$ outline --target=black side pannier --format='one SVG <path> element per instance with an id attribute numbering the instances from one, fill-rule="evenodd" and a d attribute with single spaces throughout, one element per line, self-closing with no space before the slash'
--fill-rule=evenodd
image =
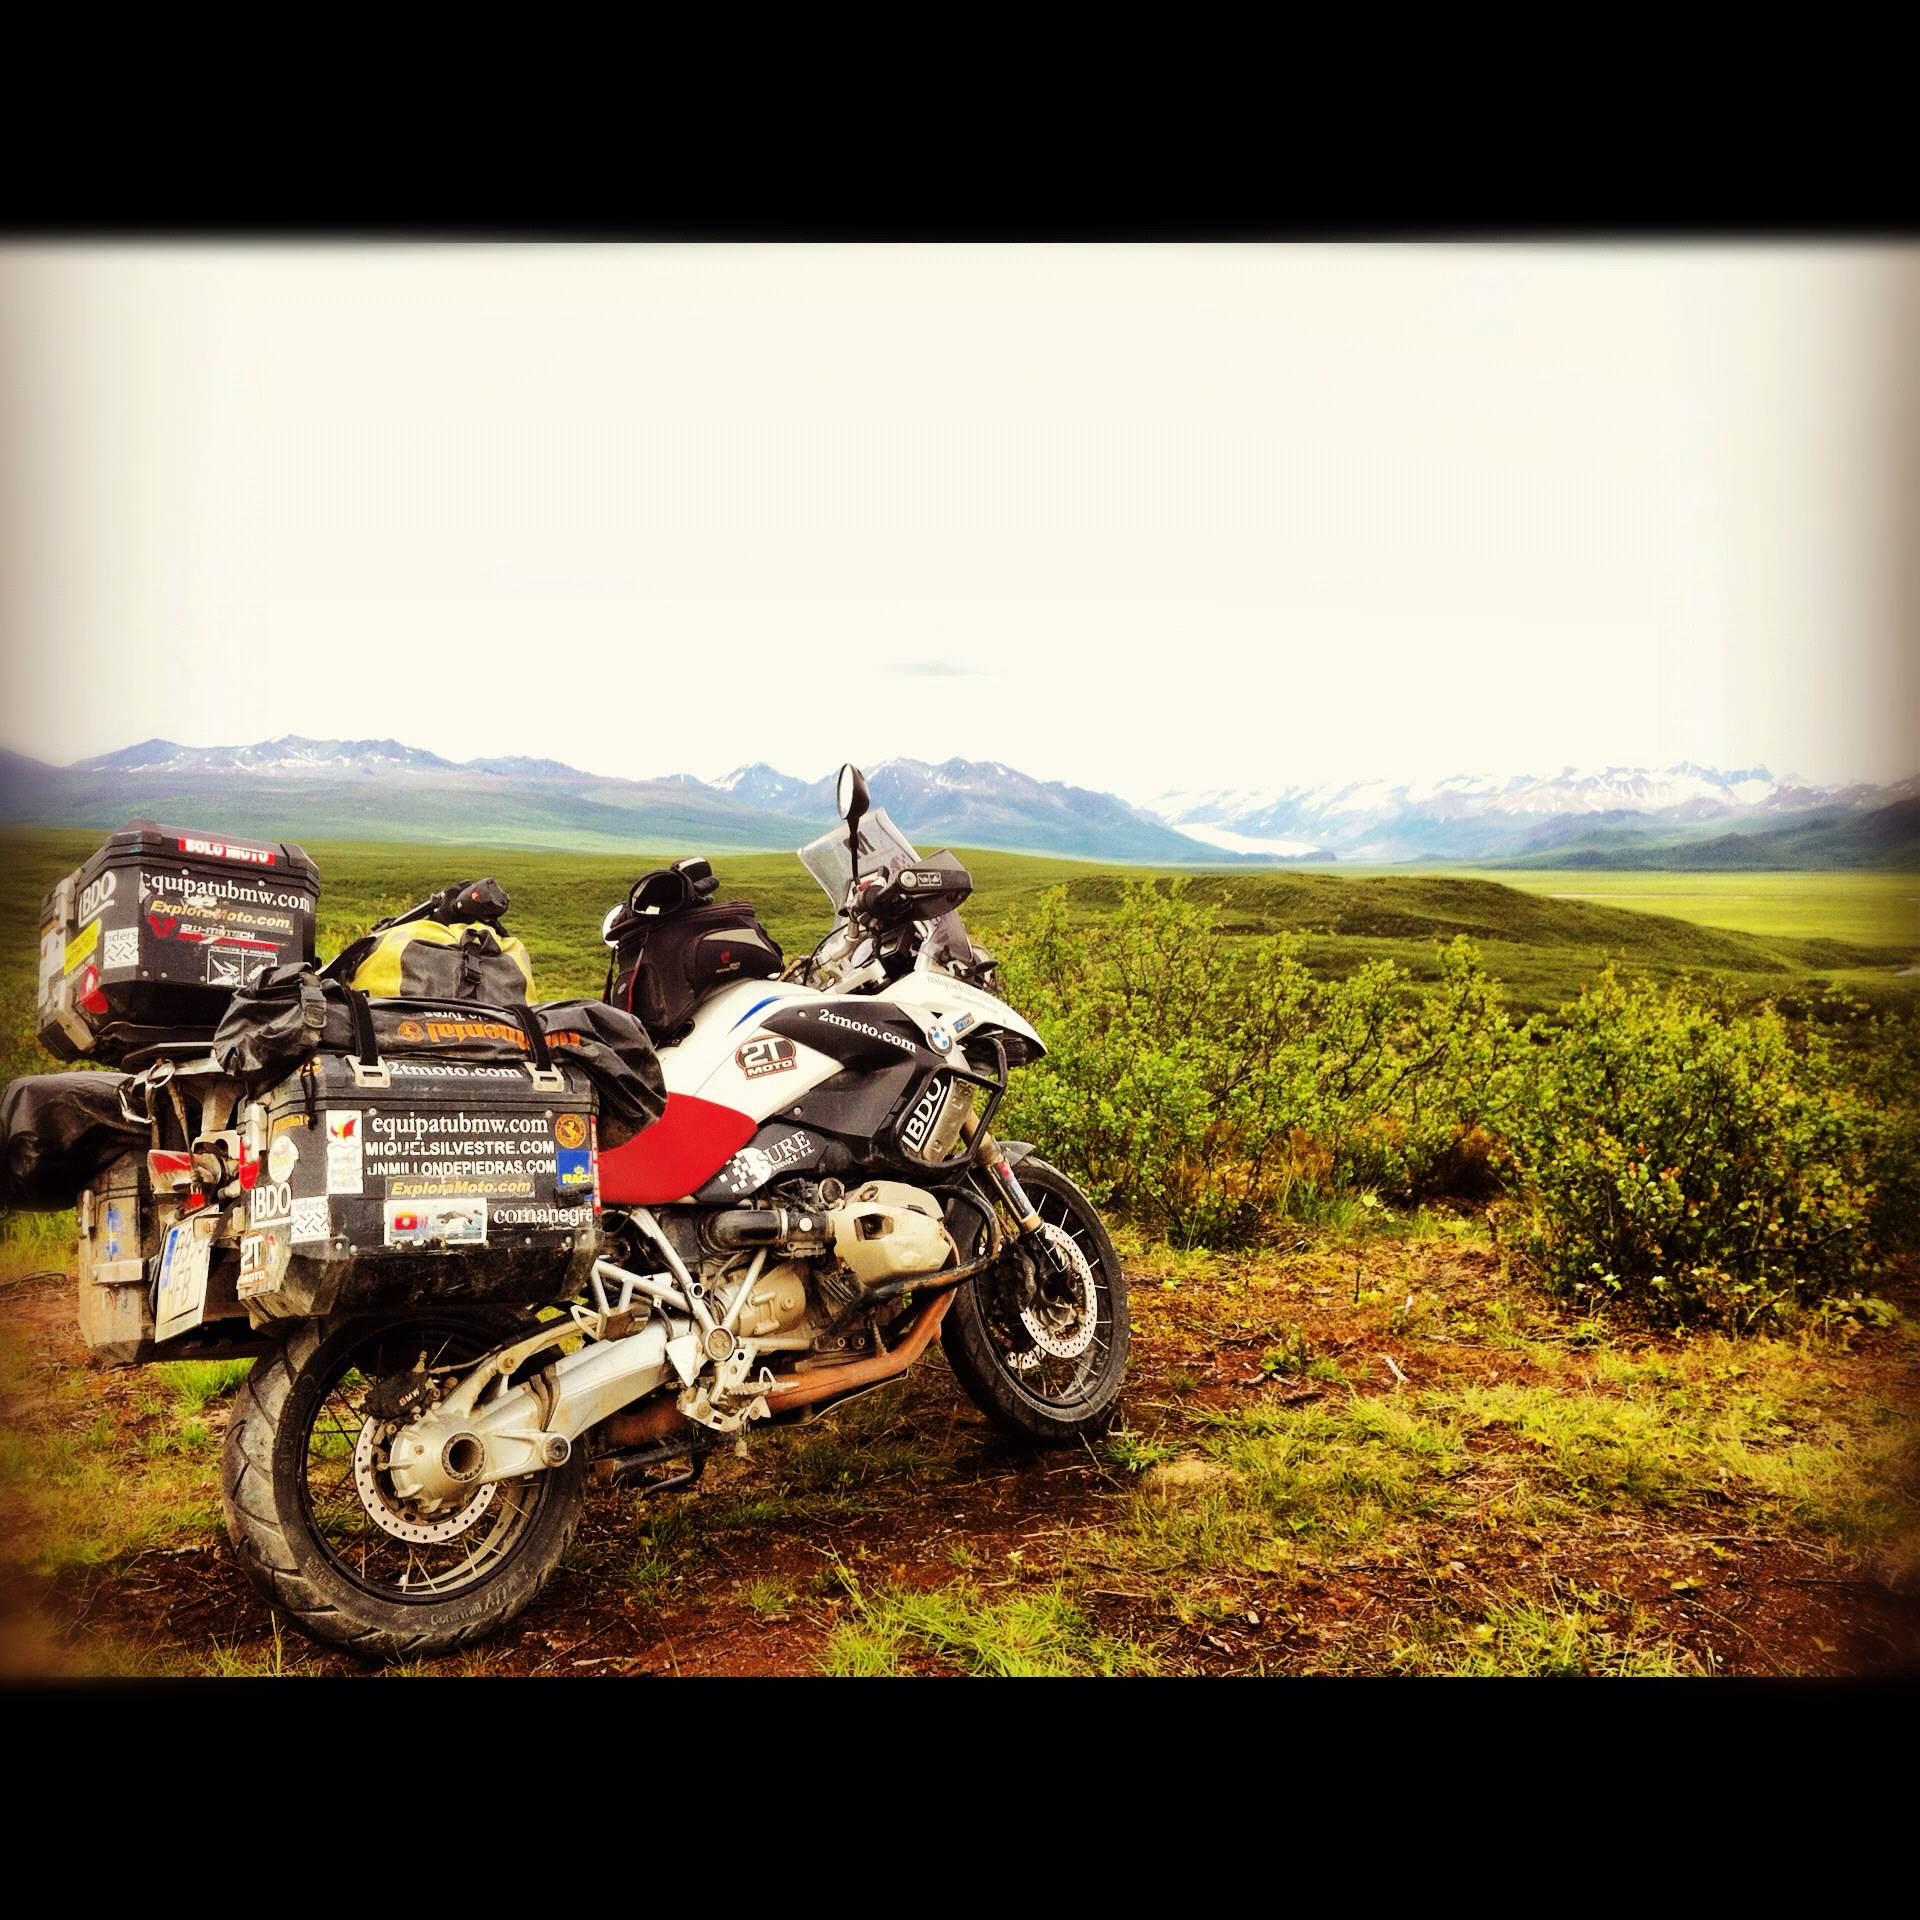
<path id="1" fill-rule="evenodd" d="M 660 1064 L 637 1020 L 595 1001 L 489 1007 L 463 1001 L 372 998 L 301 968 L 270 976 L 235 1000 L 213 1041 L 214 1064 L 257 1088 L 266 1138 L 264 1175 L 251 1191 L 236 1293 L 264 1318 L 428 1301 L 539 1302 L 583 1285 L 597 1246 L 598 1151 L 625 1141 L 665 1110 Z"/>
<path id="2" fill-rule="evenodd" d="M 657 1046 L 674 1045 L 689 1030 L 699 1002 L 713 989 L 740 979 L 776 978 L 783 966 L 782 950 L 758 920 L 749 901 L 712 902 L 717 883 L 705 859 L 688 859 L 639 880 L 604 932 L 612 952 L 604 998 L 612 1005 L 637 1017 Z"/>
<path id="3" fill-rule="evenodd" d="M 44 897 L 40 919 L 38 1022 L 40 1042 L 58 1059 L 90 1056 L 110 1065 L 153 1043 L 202 1041 L 211 1035 L 232 993 L 275 967 L 312 962 L 319 873 L 303 849 L 290 843 L 245 842 L 137 820 L 124 827 Z"/>
<path id="4" fill-rule="evenodd" d="M 322 1051 L 261 1096 L 267 1141 L 263 1174 L 249 1195 L 247 1227 L 240 1246 L 238 1297 L 266 1318 L 322 1314 L 355 1306 L 391 1310 L 407 1304 L 492 1301 L 530 1304 L 561 1297 L 584 1283 L 596 1251 L 598 1200 L 595 1080 L 570 1058 L 533 1072 L 533 1062 L 441 1057 L 389 1058 L 369 1074 L 358 1057 Z"/>

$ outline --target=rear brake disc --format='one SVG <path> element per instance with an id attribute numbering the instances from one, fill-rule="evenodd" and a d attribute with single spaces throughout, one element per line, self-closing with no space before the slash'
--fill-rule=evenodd
<path id="1" fill-rule="evenodd" d="M 365 1424 L 354 1449 L 354 1483 L 363 1508 L 378 1527 L 396 1539 L 419 1545 L 441 1544 L 456 1539 L 475 1525 L 489 1509 L 501 1484 L 495 1480 L 481 1484 L 456 1510 L 433 1518 L 396 1498 L 376 1457 L 383 1423 L 370 1418 Z"/>

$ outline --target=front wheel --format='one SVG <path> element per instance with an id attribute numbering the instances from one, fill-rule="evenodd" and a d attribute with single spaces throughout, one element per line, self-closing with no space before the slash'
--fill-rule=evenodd
<path id="1" fill-rule="evenodd" d="M 583 1506 L 584 1449 L 556 1469 L 480 1486 L 456 1509 L 425 1513 L 398 1497 L 387 1474 L 385 1427 L 366 1404 L 377 1380 L 477 1360 L 497 1345 L 505 1326 L 471 1313 L 391 1322 L 298 1323 L 255 1366 L 240 1393 L 224 1446 L 222 1484 L 229 1533 L 252 1585 L 310 1636 L 369 1658 L 395 1660 L 445 1652 L 487 1636 L 515 1617 L 539 1592 L 571 1540 Z"/>
<path id="2" fill-rule="evenodd" d="M 1126 1280 L 1109 1236 L 1089 1198 L 1063 1172 L 1030 1157 L 1018 1167 L 1018 1177 L 1050 1237 L 1067 1252 L 1071 1274 L 1064 1282 L 1016 1246 L 997 1265 L 961 1287 L 942 1324 L 942 1344 L 955 1374 L 974 1403 L 1005 1432 L 1030 1444 L 1065 1445 L 1105 1428 L 1117 1409 L 1126 1364 L 1129 1336 Z"/>

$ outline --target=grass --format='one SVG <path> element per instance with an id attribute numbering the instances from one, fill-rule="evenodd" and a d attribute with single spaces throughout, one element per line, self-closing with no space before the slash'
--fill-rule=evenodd
<path id="1" fill-rule="evenodd" d="M 1478 1620 L 1446 1616 L 1395 1649 L 1394 1662 L 1401 1671 L 1469 1677 L 1671 1677 L 1702 1672 L 1702 1663 L 1664 1634 L 1645 1611 L 1613 1596 L 1557 1594 L 1546 1603 L 1525 1597 L 1491 1605 Z"/>
<path id="2" fill-rule="evenodd" d="M 1920 875 L 1894 872 L 1691 872 L 1511 869 L 1470 874 L 1495 880 L 1528 894 L 1673 916 L 1707 927 L 1789 939 L 1833 939 L 1862 945 L 1920 949 Z"/>
<path id="3" fill-rule="evenodd" d="M 1179 1253 L 1125 1230 L 1139 1359 L 1123 1425 L 1078 1467 L 1099 1498 L 1019 1564 L 960 1515 L 984 1472 L 978 1428 L 937 1363 L 821 1422 L 758 1438 L 748 1463 L 715 1460 L 700 1491 L 617 1508 L 570 1556 L 566 1578 L 635 1618 L 723 1603 L 833 1672 L 1394 1671 L 1496 1673 L 1697 1671 L 1756 1655 L 1711 1618 L 1721 1536 L 1776 1540 L 1823 1576 L 1920 1563 L 1913 1386 L 1920 1339 L 1889 1310 L 1748 1340 L 1653 1337 L 1544 1300 L 1508 1276 L 1481 1220 L 1440 1210 L 1397 1212 L 1347 1197 L 1265 1254 Z M 1915 881 L 1881 874 L 1333 874 L 1292 871 L 1199 876 L 1245 938 L 1301 931 L 1311 965 L 1339 973 L 1379 953 L 1430 976 L 1438 938 L 1469 932 L 1521 1010 L 1558 1005 L 1613 954 L 1651 975 L 1710 971 L 1753 993 L 1799 993 L 1826 978 L 1909 1000 Z M 135 1629 L 116 1596 L 146 1580 L 155 1551 L 219 1551 L 217 1448 L 242 1363 L 184 1362 L 112 1377 L 83 1370 L 73 1328 L 27 1333 L 0 1313 L 0 1570 L 90 1617 L 56 1649 L 70 1670 L 292 1672 L 318 1657 L 250 1627 L 173 1645 Z M 322 952 L 445 881 L 490 872 L 503 881 L 547 997 L 600 991 L 599 916 L 649 855 L 323 843 Z M 0 870 L 0 1073 L 48 1070 L 32 1038 L 33 930 L 40 892 L 98 842 L 96 832 L 7 831 Z M 1114 905 L 1123 876 L 1085 864 L 979 853 L 970 922 L 985 940 L 1058 881 L 1090 933 Z M 724 894 L 749 896 L 790 951 L 824 931 L 826 905 L 790 856 L 724 856 L 717 863 Z M 72 1217 L 42 1214 L 0 1224 L 0 1273 L 70 1264 Z M 1011 1479 L 994 1499 L 1031 1514 L 1076 1483 L 1064 1466 Z M 914 1513 L 940 1517 L 919 1554 L 891 1548 Z M 847 1536 L 878 1544 L 885 1574 L 838 1556 Z M 1211 1469 L 1174 1489 L 1155 1471 L 1185 1460 Z"/>
<path id="4" fill-rule="evenodd" d="M 197 1413 L 211 1402 L 232 1392 L 249 1374 L 253 1362 L 248 1359 L 185 1361 L 158 1364 L 153 1370 L 154 1375 L 168 1386 L 177 1405 L 186 1413 Z"/>
<path id="5" fill-rule="evenodd" d="M 796 1604 L 797 1594 L 792 1582 L 777 1576 L 758 1576 L 746 1582 L 740 1590 L 741 1603 L 753 1614 L 764 1619 L 781 1619 L 790 1615 Z"/>
<path id="6" fill-rule="evenodd" d="M 1137 1359 L 1124 1422 L 1094 1452 L 1023 1460 L 986 1434 L 938 1363 L 818 1424 L 760 1437 L 746 1458 L 716 1457 L 699 1491 L 642 1501 L 625 1492 L 600 1494 L 553 1593 L 497 1644 L 423 1671 L 601 1670 L 572 1644 L 616 1621 L 666 1635 L 656 1666 L 745 1656 L 834 1673 L 1081 1674 L 1212 1671 L 1521 1674 L 1843 1671 L 1854 1582 L 1920 1571 L 1919 1329 L 1906 1318 L 1840 1335 L 1658 1336 L 1556 1305 L 1505 1273 L 1484 1233 L 1432 1218 L 1416 1233 L 1387 1220 L 1360 1237 L 1251 1256 L 1177 1254 L 1129 1233 Z M 330 1657 L 289 1632 L 282 1645 L 226 1560 L 218 1501 L 218 1444 L 235 1367 L 197 1364 L 103 1376 L 85 1370 L 70 1326 L 31 1335 L 0 1317 L 0 1558 L 14 1588 L 43 1595 L 36 1638 L 5 1643 L 14 1671 L 269 1673 L 329 1670 Z M 162 1590 L 190 1610 L 217 1576 L 229 1596 L 202 1628 L 143 1625 L 139 1595 Z M 607 1632 L 579 1650 L 623 1670 L 634 1644 Z M 1814 1610 L 1800 1627 L 1778 1624 L 1785 1605 Z"/>
<path id="7" fill-rule="evenodd" d="M 1152 1661 L 1141 1650 L 1103 1636 L 1061 1585 L 994 1599 L 968 1578 L 934 1588 L 884 1587 L 869 1591 L 849 1572 L 843 1572 L 848 1616 L 832 1629 L 818 1663 L 829 1674 L 869 1677 L 913 1672 L 922 1662 L 975 1676 L 1016 1677 L 1106 1676 L 1152 1671 Z"/>
<path id="8" fill-rule="evenodd" d="M 12 1513 L 0 1566 L 48 1577 L 69 1569 L 109 1565 L 148 1550 L 209 1541 L 221 1534 L 217 1471 L 217 1436 L 201 1422 L 165 1420 L 143 1432 L 128 1433 L 119 1422 L 95 1419 L 66 1431 L 38 1431 L 30 1441 L 14 1430 L 0 1435 L 0 1482 Z"/>
<path id="9" fill-rule="evenodd" d="M 238 1644 L 223 1644 L 217 1637 L 211 1644 L 209 1671 L 214 1677 L 277 1678 L 301 1671 L 299 1664 L 288 1662 L 289 1651 L 278 1616 L 271 1620 L 271 1638 L 264 1646 L 249 1647 Z"/>
<path id="10" fill-rule="evenodd" d="M 638 1519 L 633 1529 L 633 1546 L 624 1569 L 624 1582 L 633 1596 L 643 1601 L 658 1602 L 679 1582 L 698 1553 L 685 1536 L 688 1531 L 688 1509 L 666 1506 Z"/>
<path id="11" fill-rule="evenodd" d="M 1847 1344 L 1810 1324 L 1796 1336 L 1629 1336 L 1542 1304 L 1501 1280 L 1470 1286 L 1431 1284 L 1449 1256 L 1438 1235 L 1420 1244 L 1376 1240 L 1360 1259 L 1380 1277 L 1355 1293 L 1330 1284 L 1346 1261 L 1312 1253 L 1256 1280 L 1244 1307 L 1212 1296 L 1220 1321 L 1271 1326 L 1276 1293 L 1306 1320 L 1337 1323 L 1347 1360 L 1397 1350 L 1408 1383 L 1375 1366 L 1364 1390 L 1328 1379 L 1308 1404 L 1165 1404 L 1156 1430 L 1125 1435 L 1125 1465 L 1178 1453 L 1216 1467 L 1171 1497 L 1147 1483 L 1097 1549 L 1103 1564 L 1148 1582 L 1181 1618 L 1198 1619 L 1252 1577 L 1293 1585 L 1335 1575 L 1358 1555 L 1418 1578 L 1485 1555 L 1493 1539 L 1502 1558 L 1560 1557 L 1601 1539 L 1736 1536 L 1794 1540 L 1843 1564 L 1904 1565 L 1920 1532 L 1920 1442 L 1911 1389 L 1920 1336 L 1903 1320 L 1878 1345 L 1894 1372 L 1864 1376 Z M 1422 1671 L 1664 1671 L 1684 1668 L 1638 1633 L 1558 1610 L 1539 1594 L 1485 1620 L 1490 1633 L 1459 1644 L 1417 1642 L 1406 1656 Z M 1185 1313 L 1186 1288 L 1135 1293 L 1144 1315 Z M 1259 1368 L 1296 1398 L 1311 1371 Z M 1305 1349 L 1300 1330 L 1288 1327 L 1288 1354 Z M 1195 1264 L 1161 1254 L 1167 1268 Z M 1406 1285 L 1422 1269 L 1429 1286 Z"/>
<path id="12" fill-rule="evenodd" d="M 1108 1432 L 1103 1443 L 1106 1456 L 1128 1473 L 1139 1474 L 1158 1464 L 1163 1464 L 1178 1457 L 1179 1449 L 1174 1443 L 1151 1441 L 1125 1427 Z"/>

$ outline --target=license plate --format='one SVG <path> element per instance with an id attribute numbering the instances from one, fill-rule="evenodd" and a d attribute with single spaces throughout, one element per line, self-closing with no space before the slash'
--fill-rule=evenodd
<path id="1" fill-rule="evenodd" d="M 180 1222 L 169 1229 L 163 1246 L 155 1315 L 155 1338 L 162 1341 L 201 1323 L 205 1302 L 212 1241 L 196 1232 L 194 1222 Z"/>

